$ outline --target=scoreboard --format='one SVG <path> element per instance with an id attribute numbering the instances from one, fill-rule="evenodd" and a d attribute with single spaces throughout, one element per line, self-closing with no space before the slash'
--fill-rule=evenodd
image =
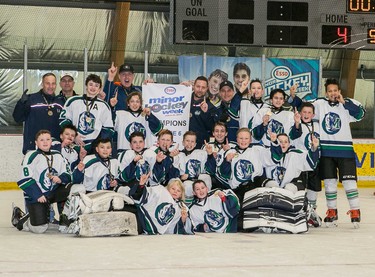
<path id="1" fill-rule="evenodd" d="M 290 0 L 286 1 L 268 0 L 171 0 L 170 4 L 171 26 L 171 34 L 172 42 L 178 44 L 196 44 L 242 46 L 285 47 L 312 48 L 344 48 L 362 50 L 375 50 L 375 0 Z"/>

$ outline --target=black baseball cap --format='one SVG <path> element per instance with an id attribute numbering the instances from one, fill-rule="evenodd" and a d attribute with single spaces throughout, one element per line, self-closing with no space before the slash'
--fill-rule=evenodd
<path id="1" fill-rule="evenodd" d="M 220 91 L 223 87 L 227 86 L 231 88 L 233 91 L 234 89 L 233 84 L 229 81 L 223 81 L 220 85 Z"/>
<path id="2" fill-rule="evenodd" d="M 119 69 L 119 73 L 125 72 L 129 72 L 134 73 L 134 67 L 132 65 L 128 64 L 125 64 L 121 65 Z"/>

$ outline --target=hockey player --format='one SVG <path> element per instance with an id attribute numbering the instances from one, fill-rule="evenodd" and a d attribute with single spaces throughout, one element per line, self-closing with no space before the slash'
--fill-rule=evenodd
<path id="1" fill-rule="evenodd" d="M 237 145 L 236 147 L 225 152 L 225 158 L 220 166 L 219 173 L 222 180 L 224 180 L 237 195 L 241 204 L 245 192 L 253 188 L 262 186 L 263 182 L 267 179 L 264 175 L 264 167 L 273 166 L 276 162 L 272 159 L 270 150 L 262 145 L 255 144 L 251 144 L 251 134 L 248 128 L 241 128 L 237 134 Z"/>
<path id="2" fill-rule="evenodd" d="M 145 234 L 193 234 L 193 226 L 189 214 L 188 207 L 183 203 L 185 193 L 183 183 L 178 179 L 171 179 L 166 187 L 159 185 L 148 187 L 145 186 L 150 175 L 150 174 L 141 176 L 139 183 L 132 187 L 129 195 L 134 201 L 137 207 L 139 218 Z"/>
<path id="3" fill-rule="evenodd" d="M 235 147 L 236 144 L 228 142 L 227 134 L 227 129 L 225 123 L 219 121 L 215 123 L 213 130 L 213 136 L 209 142 L 205 142 L 203 149 L 207 151 L 208 155 L 207 160 L 205 167 L 206 172 L 211 175 L 212 189 L 219 188 L 225 189 L 230 188 L 223 185 L 218 179 L 219 177 L 218 170 L 223 160 L 225 151 Z"/>
<path id="4" fill-rule="evenodd" d="M 98 139 L 97 145 L 95 148 L 96 154 L 92 154 L 85 157 L 76 167 L 73 172 L 73 178 L 74 184 L 83 184 L 85 192 L 91 192 L 99 190 L 112 190 L 117 186 L 119 181 L 118 177 L 119 171 L 119 163 L 117 159 L 111 157 L 112 147 L 110 139 L 103 139 Z"/>
<path id="5" fill-rule="evenodd" d="M 174 149 L 170 149 L 173 143 L 173 135 L 171 131 L 167 129 L 164 129 L 159 132 L 158 137 L 158 146 L 151 148 L 156 154 L 156 162 L 152 170 L 152 180 L 150 180 L 150 185 L 160 184 L 166 186 L 171 178 L 179 178 L 180 174 L 178 166 L 178 159 L 174 158 L 179 154 L 178 144 Z"/>
<path id="6" fill-rule="evenodd" d="M 287 134 L 277 134 L 271 132 L 269 136 L 272 142 L 271 151 L 274 159 L 279 161 L 276 167 L 272 171 L 271 175 L 273 180 L 265 183 L 265 187 L 275 187 L 273 186 L 284 188 L 295 193 L 299 190 L 305 190 L 305 185 L 301 178 L 301 172 L 314 170 L 317 165 L 320 153 L 319 148 L 319 139 L 313 135 L 311 139 L 311 148 L 307 151 L 296 149 L 290 144 L 290 140 Z"/>
<path id="7" fill-rule="evenodd" d="M 115 121 L 114 128 L 117 133 L 117 146 L 118 152 L 124 151 L 126 149 L 130 149 L 130 136 L 133 132 L 137 131 L 142 132 L 145 138 L 145 144 L 146 148 L 150 148 L 156 141 L 156 137 L 163 128 L 162 122 L 156 117 L 151 112 L 150 108 L 142 108 L 142 95 L 138 92 L 131 92 L 126 99 L 128 108 L 126 110 L 120 110 L 116 112 L 116 117 Z"/>
<path id="8" fill-rule="evenodd" d="M 145 148 L 144 136 L 142 132 L 136 131 L 131 134 L 129 139 L 130 143 L 131 149 L 125 151 L 119 154 L 118 158 L 120 165 L 120 172 L 119 179 L 127 185 L 131 185 L 135 182 L 139 182 L 141 176 L 148 173 L 152 172 L 152 170 L 156 161 L 156 153 L 150 149 Z"/>
<path id="9" fill-rule="evenodd" d="M 60 126 L 62 127 L 69 124 L 72 124 L 77 127 L 78 133 L 76 140 L 77 144 L 86 146 L 84 147 L 90 154 L 93 153 L 92 144 L 95 139 L 100 138 L 112 138 L 114 132 L 111 111 L 107 103 L 97 97 L 102 85 L 100 77 L 94 74 L 90 74 L 86 79 L 86 94 L 81 96 L 81 95 L 74 96 L 68 99 L 60 116 Z"/>
<path id="10" fill-rule="evenodd" d="M 283 107 L 287 94 L 281 89 L 275 89 L 271 91 L 270 96 L 272 106 L 269 108 L 260 110 L 254 118 L 252 133 L 254 138 L 258 141 L 267 146 L 270 146 L 269 132 L 273 132 L 277 134 L 284 133 L 289 133 L 291 128 L 294 123 L 294 113 L 288 110 Z"/>
<path id="11" fill-rule="evenodd" d="M 60 138 L 61 142 L 59 141 L 53 141 L 52 145 L 52 149 L 59 151 L 68 162 L 72 172 L 77 165 L 78 165 L 79 161 L 83 159 L 87 154 L 87 152 L 84 148 L 79 146 L 74 143 L 75 138 L 77 135 L 77 129 L 74 125 L 66 125 L 61 129 Z"/>
<path id="12" fill-rule="evenodd" d="M 365 114 L 365 110 L 359 102 L 353 99 L 345 98 L 342 96 L 339 84 L 336 79 L 327 79 L 325 85 L 326 98 L 318 98 L 312 103 L 315 107 L 315 117 L 320 123 L 321 148 L 320 171 L 321 177 L 324 181 L 325 190 L 328 209 L 326 218 L 324 220 L 327 226 L 337 226 L 337 181 L 341 181 L 346 193 L 350 208 L 348 213 L 355 228 L 359 228 L 360 216 L 360 205 L 358 195 L 356 165 L 351 132 L 349 123 L 362 120 Z"/>
<path id="13" fill-rule="evenodd" d="M 319 131 L 319 122 L 313 119 L 315 114 L 315 110 L 314 105 L 308 102 L 303 102 L 300 108 L 300 113 L 295 113 L 295 124 L 293 125 L 289 135 L 291 140 L 291 144 L 295 146 L 298 149 L 307 151 L 311 149 L 312 143 L 312 137 L 320 138 Z M 307 189 L 307 193 L 306 194 L 309 206 L 308 209 L 309 215 L 308 222 L 310 226 L 319 227 L 321 224 L 321 219 L 316 213 L 317 193 L 322 189 L 319 173 L 319 165 L 312 171 L 308 171 L 303 173 L 302 177 L 303 181 L 306 185 Z"/>
<path id="14" fill-rule="evenodd" d="M 262 83 L 259 79 L 255 79 L 250 82 L 250 90 L 248 94 L 243 96 L 241 100 L 239 123 L 240 128 L 246 127 L 252 130 L 253 126 L 254 117 L 261 109 L 265 109 L 270 108 L 269 104 L 265 103 L 262 98 L 264 93 L 264 91 Z M 253 142 L 255 143 L 257 142 L 253 137 Z"/>
<path id="15" fill-rule="evenodd" d="M 185 199 L 190 202 L 193 197 L 193 190 L 192 185 L 194 181 L 199 179 L 204 180 L 210 191 L 211 187 L 211 179 L 209 175 L 205 173 L 205 166 L 207 159 L 207 152 L 203 150 L 199 149 L 195 149 L 196 143 L 196 134 L 191 131 L 187 131 L 183 136 L 183 143 L 184 149 L 179 153 L 177 157 L 179 166 L 180 174 L 180 178 L 183 182 L 185 189 Z"/>
<path id="16" fill-rule="evenodd" d="M 234 193 L 232 190 L 216 190 L 210 191 L 204 181 L 200 180 L 196 180 L 193 184 L 194 200 L 192 204 L 189 208 L 191 218 L 195 225 L 195 231 L 200 232 L 207 232 L 230 233 L 237 232 L 237 218 L 240 208 L 238 197 Z"/>
<path id="17" fill-rule="evenodd" d="M 70 183 L 71 177 L 69 167 L 63 156 L 57 151 L 51 150 L 52 139 L 51 134 L 48 130 L 41 130 L 36 134 L 35 143 L 38 150 L 30 151 L 26 154 L 22 163 L 22 171 L 20 180 L 18 182 L 18 186 L 23 190 L 27 209 L 29 213 L 25 215 L 18 206 L 13 208 L 12 223 L 19 230 L 30 231 L 34 233 L 43 233 L 47 230 L 50 212 L 50 203 L 65 201 L 70 191 L 70 186 L 64 186 Z"/>
<path id="18" fill-rule="evenodd" d="M 337 183 L 339 180 L 343 184 L 350 207 L 348 213 L 355 228 L 359 228 L 360 216 L 360 207 L 358 195 L 356 165 L 351 132 L 350 123 L 362 120 L 365 115 L 365 110 L 359 102 L 353 99 L 342 97 L 340 86 L 336 79 L 327 79 L 325 85 L 326 98 L 319 98 L 312 102 L 315 108 L 315 118 L 320 122 L 321 148 L 321 155 L 319 167 L 320 176 L 324 183 L 326 198 L 328 209 L 324 220 L 327 227 L 332 227 L 337 226 L 338 215 L 337 214 Z M 290 90 L 293 101 L 298 108 L 303 101 L 295 95 L 295 91 Z"/>

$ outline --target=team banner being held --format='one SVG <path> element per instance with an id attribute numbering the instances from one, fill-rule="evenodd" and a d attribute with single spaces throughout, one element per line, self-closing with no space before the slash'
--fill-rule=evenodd
<path id="1" fill-rule="evenodd" d="M 151 83 L 142 86 L 142 95 L 144 107 L 149 107 L 154 115 L 163 122 L 164 128 L 172 131 L 174 138 L 174 142 L 179 144 L 180 148 L 182 147 L 182 139 L 183 135 L 189 128 L 190 104 L 191 103 L 192 87 L 183 85 L 158 84 Z"/>

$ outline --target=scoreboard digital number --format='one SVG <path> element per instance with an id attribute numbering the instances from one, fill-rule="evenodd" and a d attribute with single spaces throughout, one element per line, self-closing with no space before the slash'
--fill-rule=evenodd
<path id="1" fill-rule="evenodd" d="M 349 13 L 364 13 L 375 14 L 375 0 L 346 0 L 346 4 L 347 10 L 345 10 Z"/>
<path id="2" fill-rule="evenodd" d="M 276 0 L 171 0 L 171 42 L 178 44 L 195 44 L 241 46 L 289 47 L 308 48 L 340 48 L 370 50 L 375 50 L 375 0 L 325 0 L 290 0 L 286 1 Z"/>

